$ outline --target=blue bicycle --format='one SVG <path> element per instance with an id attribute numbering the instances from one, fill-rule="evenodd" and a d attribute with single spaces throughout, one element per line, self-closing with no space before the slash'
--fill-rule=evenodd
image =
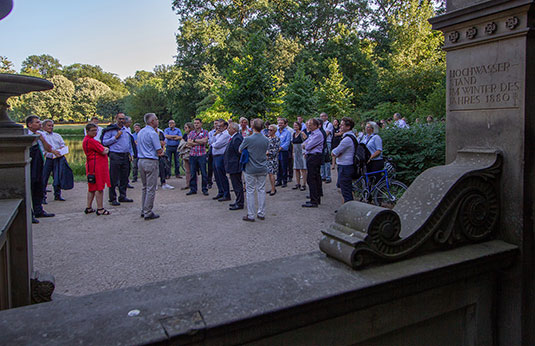
<path id="1" fill-rule="evenodd" d="M 373 201 L 374 204 L 378 206 L 393 208 L 397 202 L 405 192 L 408 186 L 397 180 L 388 177 L 389 171 L 392 176 L 395 170 L 386 168 L 379 171 L 365 173 L 353 183 L 353 193 L 356 200 L 369 203 Z M 379 174 L 382 175 L 377 182 L 374 181 Z"/>

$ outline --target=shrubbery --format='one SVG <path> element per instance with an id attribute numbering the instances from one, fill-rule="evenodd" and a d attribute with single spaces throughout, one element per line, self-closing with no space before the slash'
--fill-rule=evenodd
<path id="1" fill-rule="evenodd" d="M 395 127 L 384 129 L 379 133 L 383 141 L 383 155 L 392 159 L 397 167 L 397 171 L 396 178 L 402 181 L 408 185 L 421 173 L 425 170 L 431 167 L 445 164 L 445 123 L 437 122 L 431 125 L 417 125 L 413 126 L 409 129 L 402 129 Z"/>

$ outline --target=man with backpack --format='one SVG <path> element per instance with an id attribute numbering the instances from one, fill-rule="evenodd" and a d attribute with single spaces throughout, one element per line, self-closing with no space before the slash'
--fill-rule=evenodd
<path id="1" fill-rule="evenodd" d="M 341 119 L 340 128 L 340 132 L 343 133 L 341 142 L 337 147 L 332 150 L 332 156 L 336 158 L 336 163 L 338 167 L 338 183 L 345 203 L 349 201 L 353 200 L 352 185 L 352 181 L 356 169 L 354 165 L 355 163 L 355 153 L 357 140 L 352 130 L 355 124 L 351 118 L 345 117 Z"/>

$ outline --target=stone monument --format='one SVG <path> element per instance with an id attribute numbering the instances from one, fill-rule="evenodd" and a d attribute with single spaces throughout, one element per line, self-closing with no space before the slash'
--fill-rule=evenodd
<path id="1" fill-rule="evenodd" d="M 419 254 L 495 238 L 518 245 L 522 254 L 515 266 L 500 276 L 500 298 L 498 302 L 498 344 L 535 344 L 534 293 L 534 227 L 535 159 L 530 145 L 535 133 L 535 66 L 534 15 L 535 5 L 533 0 L 492 1 L 472 0 L 466 1 L 448 0 L 446 14 L 430 20 L 434 29 L 443 31 L 445 39 L 444 49 L 447 53 L 447 123 L 446 128 L 447 166 L 431 168 L 418 177 L 392 210 L 351 202 L 344 205 L 337 215 L 335 223 L 323 232 L 320 248 L 329 255 L 355 268 L 376 262 L 391 262 Z M 508 328 L 512 324 L 519 328 Z"/>
<path id="2" fill-rule="evenodd" d="M 8 115 L 8 98 L 35 91 L 42 91 L 52 89 L 54 84 L 46 80 L 33 77 L 10 74 L 0 74 L 0 150 L 2 154 L 0 158 L 0 303 L 0 309 L 29 305 L 32 301 L 37 302 L 50 299 L 53 289 L 53 277 L 33 272 L 31 213 L 31 200 L 29 184 L 30 179 L 29 164 L 29 148 L 37 137 L 33 135 L 28 135 L 23 126 L 12 121 Z M 12 1 L 1 0 L 0 5 L 0 20 L 8 15 L 13 6 Z M 41 284 L 43 278 L 48 282 Z"/>

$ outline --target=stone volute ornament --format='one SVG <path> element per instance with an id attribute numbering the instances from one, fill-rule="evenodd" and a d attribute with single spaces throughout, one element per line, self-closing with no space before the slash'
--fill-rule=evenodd
<path id="1" fill-rule="evenodd" d="M 450 33 L 449 32 L 448 38 L 451 43 L 455 43 L 459 40 L 460 36 L 460 33 L 458 31 L 454 31 Z"/>
<path id="2" fill-rule="evenodd" d="M 474 39 L 476 37 L 477 33 L 478 32 L 476 27 L 470 27 L 466 32 L 466 37 L 469 39 Z"/>
<path id="3" fill-rule="evenodd" d="M 520 21 L 518 17 L 514 16 L 507 19 L 505 24 L 508 29 L 513 30 L 519 25 Z"/>
<path id="4" fill-rule="evenodd" d="M 498 150 L 488 149 L 468 149 L 459 151 L 455 161 L 448 165 L 430 168 L 418 176 L 392 210 L 354 201 L 345 204 L 339 209 L 334 222 L 324 231 L 319 248 L 328 255 L 356 269 L 373 263 L 397 261 L 419 253 L 451 248 L 464 244 L 480 242 L 494 237 L 499 217 L 498 189 L 497 184 L 502 164 L 502 155 Z"/>
<path id="5" fill-rule="evenodd" d="M 485 32 L 489 35 L 491 35 L 495 33 L 497 29 L 497 24 L 494 22 L 490 22 L 492 23 L 488 23 L 485 28 Z"/>

